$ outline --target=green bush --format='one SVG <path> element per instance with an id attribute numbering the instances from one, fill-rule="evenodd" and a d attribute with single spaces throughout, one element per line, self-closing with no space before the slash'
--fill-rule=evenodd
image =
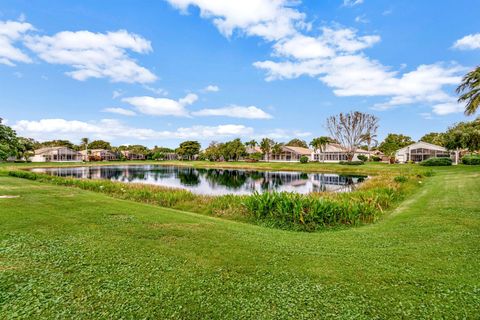
<path id="1" fill-rule="evenodd" d="M 480 165 L 480 155 L 465 155 L 462 159 L 462 163 L 466 165 Z"/>
<path id="2" fill-rule="evenodd" d="M 300 159 L 300 163 L 308 163 L 309 159 L 307 156 L 302 156 Z"/>
<path id="3" fill-rule="evenodd" d="M 339 164 L 344 165 L 362 165 L 365 163 L 362 161 L 340 161 Z"/>
<path id="4" fill-rule="evenodd" d="M 379 162 L 381 161 L 381 157 L 377 156 L 372 156 L 370 159 L 372 160 L 370 161 Z"/>
<path id="5" fill-rule="evenodd" d="M 365 155 L 361 154 L 356 157 L 361 161 L 366 162 L 368 159 L 369 158 Z"/>
<path id="6" fill-rule="evenodd" d="M 420 165 L 425 166 L 450 166 L 452 165 L 452 161 L 450 158 L 444 157 L 433 157 L 435 158 L 430 158 L 421 162 Z"/>
<path id="7" fill-rule="evenodd" d="M 352 202 L 346 199 L 331 199 L 295 193 L 283 192 L 261 193 L 263 194 L 256 193 L 245 199 L 244 204 L 250 214 L 257 220 L 262 221 L 266 221 L 278 227 L 298 229 L 306 231 L 312 231 L 325 226 L 331 226 L 339 224 L 347 224 L 354 225 L 359 223 L 369 217 L 374 216 L 378 211 L 374 203 L 362 202 Z"/>
<path id="8" fill-rule="evenodd" d="M 402 183 L 408 181 L 408 178 L 407 177 L 402 175 L 403 176 L 396 176 L 394 179 L 395 182 Z"/>
<path id="9" fill-rule="evenodd" d="M 256 153 L 251 153 L 253 154 L 248 155 L 247 159 L 257 161 L 259 161 L 263 159 L 263 154 L 259 152 L 254 152 Z"/>

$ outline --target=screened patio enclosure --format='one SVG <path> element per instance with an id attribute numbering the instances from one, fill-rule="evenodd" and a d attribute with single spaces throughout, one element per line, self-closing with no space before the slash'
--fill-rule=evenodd
<path id="1" fill-rule="evenodd" d="M 446 151 L 441 151 L 422 148 L 418 148 L 416 149 L 412 149 L 407 155 L 407 161 L 419 162 L 435 157 L 445 157 L 449 158 L 450 157 L 450 153 Z"/>

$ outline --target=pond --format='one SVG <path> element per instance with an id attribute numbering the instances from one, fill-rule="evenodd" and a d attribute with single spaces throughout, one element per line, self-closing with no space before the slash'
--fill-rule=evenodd
<path id="1" fill-rule="evenodd" d="M 43 173 L 56 176 L 90 179 L 104 179 L 129 183 L 141 183 L 169 187 L 186 189 L 196 194 L 213 195 L 223 195 L 227 194 L 248 195 L 254 192 L 279 191 L 295 192 L 304 194 L 312 192 L 348 192 L 353 190 L 355 186 L 364 181 L 366 176 L 325 173 L 308 173 L 285 171 L 261 171 L 237 169 L 205 169 L 175 166 L 157 165 L 117 165 L 111 166 L 60 167 L 56 168 L 33 168 L 32 172 Z"/>

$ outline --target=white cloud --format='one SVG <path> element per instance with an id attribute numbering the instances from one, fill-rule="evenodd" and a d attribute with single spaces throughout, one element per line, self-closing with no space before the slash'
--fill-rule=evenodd
<path id="1" fill-rule="evenodd" d="M 259 36 L 269 40 L 277 40 L 295 33 L 297 28 L 308 28 L 308 26 L 304 21 L 305 15 L 291 6 L 296 3 L 289 0 L 254 0 L 232 1 L 204 0 L 166 0 L 173 6 L 179 9 L 183 12 L 187 12 L 189 6 L 195 6 L 199 8 L 202 17 L 210 18 L 222 34 L 229 37 L 235 30 L 239 30 L 247 35 L 254 36 Z"/>
<path id="2" fill-rule="evenodd" d="M 388 10 L 384 10 L 382 13 L 383 16 L 387 16 L 393 13 L 393 9 L 386 9 Z"/>
<path id="3" fill-rule="evenodd" d="M 47 63 L 69 65 L 75 70 L 66 74 L 77 80 L 83 81 L 89 78 L 109 78 L 112 82 L 145 83 L 156 81 L 157 77 L 147 69 L 137 64 L 135 60 L 127 54 L 127 50 L 142 54 L 148 53 L 152 51 L 150 42 L 138 35 L 130 33 L 124 30 L 120 30 L 115 32 L 95 33 L 88 31 L 64 31 L 51 36 L 27 36 L 24 44 Z"/>
<path id="4" fill-rule="evenodd" d="M 251 136 L 253 133 L 253 128 L 242 125 L 229 124 L 214 126 L 202 126 L 182 127 L 175 130 L 169 130 L 159 131 L 151 129 L 131 127 L 117 120 L 109 119 L 103 119 L 99 121 L 83 122 L 85 121 L 58 119 L 43 119 L 36 121 L 22 120 L 15 123 L 12 127 L 21 135 L 32 137 L 39 140 L 60 139 L 68 139 L 76 141 L 87 135 L 94 139 L 100 138 L 109 140 L 118 139 L 154 140 L 159 139 L 202 139 L 221 138 L 243 136 Z"/>
<path id="5" fill-rule="evenodd" d="M 122 101 L 130 104 L 136 107 L 138 111 L 144 114 L 158 116 L 175 116 L 184 117 L 189 116 L 188 112 L 185 107 L 194 103 L 199 97 L 195 94 L 190 93 L 183 98 L 176 100 L 165 98 L 156 98 L 148 96 L 143 96 L 123 98 Z"/>
<path id="6" fill-rule="evenodd" d="M 218 86 L 216 85 L 209 85 L 203 89 L 203 91 L 208 92 L 218 92 L 220 90 Z"/>
<path id="7" fill-rule="evenodd" d="M 358 36 L 354 29 L 339 29 L 323 28 L 323 33 L 316 38 L 301 36 L 332 50 L 333 54 L 308 54 L 308 46 L 302 45 L 294 46 L 295 50 L 286 50 L 282 47 L 278 50 L 282 42 L 278 42 L 274 47 L 274 56 L 286 58 L 278 61 L 270 60 L 255 62 L 254 66 L 267 72 L 266 80 L 271 81 L 279 79 L 293 79 L 304 75 L 312 77 L 316 77 L 332 89 L 337 96 L 360 96 L 383 97 L 387 98 L 386 102 L 375 105 L 376 109 L 383 110 L 399 105 L 418 103 L 437 104 L 448 102 L 453 98 L 444 90 L 445 86 L 458 84 L 461 79 L 460 74 L 464 69 L 457 65 L 445 65 L 440 63 L 428 65 L 421 65 L 414 70 L 401 74 L 375 60 L 368 58 L 361 50 L 371 46 L 381 39 L 376 35 Z"/>
<path id="8" fill-rule="evenodd" d="M 220 116 L 237 118 L 256 119 L 269 119 L 273 117 L 261 109 L 254 106 L 248 106 L 248 107 L 232 105 L 227 107 L 222 108 L 210 109 L 203 109 L 192 113 L 193 115 L 198 116 Z"/>
<path id="9" fill-rule="evenodd" d="M 454 43 L 453 48 L 459 49 L 462 50 L 471 50 L 480 49 L 480 33 L 476 33 L 478 34 L 471 34 L 464 37 L 458 40 Z"/>
<path id="10" fill-rule="evenodd" d="M 376 35 L 358 36 L 356 29 L 346 28 L 337 29 L 327 28 L 323 28 L 322 39 L 332 47 L 341 52 L 347 52 L 351 53 L 362 50 L 368 48 L 372 46 L 381 40 L 380 36 Z"/>
<path id="11" fill-rule="evenodd" d="M 452 102 L 448 102 L 434 105 L 432 108 L 434 113 L 438 115 L 446 115 L 454 113 L 460 113 L 464 111 L 465 105 L 463 104 L 458 103 L 455 101 L 450 101 Z"/>
<path id="12" fill-rule="evenodd" d="M 117 114 L 127 116 L 135 116 L 136 114 L 134 111 L 122 108 L 116 107 L 111 107 L 109 108 L 105 108 L 103 111 L 105 112 Z"/>
<path id="13" fill-rule="evenodd" d="M 370 22 L 366 17 L 365 15 L 359 15 L 361 16 L 356 16 L 355 18 L 355 22 L 360 23 L 368 23 Z"/>
<path id="14" fill-rule="evenodd" d="M 278 42 L 273 46 L 276 55 L 281 56 L 292 57 L 298 59 L 307 59 L 333 56 L 335 54 L 334 50 L 321 40 L 313 37 L 312 37 L 299 34 L 294 37 L 282 40 Z"/>
<path id="15" fill-rule="evenodd" d="M 0 64 L 4 64 L 10 66 L 15 66 L 15 62 L 31 63 L 29 62 L 33 61 L 24 53 L 21 50 L 14 46 L 15 42 L 21 41 L 27 32 L 35 30 L 31 24 L 25 22 L 11 21 L 0 21 Z"/>
<path id="16" fill-rule="evenodd" d="M 297 130 L 277 129 L 272 129 L 274 130 L 269 130 L 262 133 L 256 133 L 251 137 L 259 140 L 266 137 L 275 140 L 288 140 L 294 138 L 304 138 L 312 136 L 311 132 L 301 131 Z"/>
<path id="17" fill-rule="evenodd" d="M 352 7 L 363 3 L 365 1 L 363 0 L 343 0 L 343 5 L 347 7 Z"/>
<path id="18" fill-rule="evenodd" d="M 121 90 L 114 90 L 112 93 L 112 99 L 115 99 L 123 95 L 125 93 Z"/>
<path id="19" fill-rule="evenodd" d="M 197 101 L 198 100 L 198 96 L 196 94 L 190 93 L 183 98 L 179 99 L 179 103 L 182 105 L 187 106 L 185 105 L 190 105 Z"/>
<path id="20" fill-rule="evenodd" d="M 156 88 L 146 85 L 142 86 L 147 90 L 154 93 L 155 94 L 161 96 L 166 96 L 168 95 L 168 91 L 162 88 Z"/>
<path id="21" fill-rule="evenodd" d="M 419 113 L 420 116 L 426 120 L 432 120 L 433 118 L 431 114 L 432 113 L 426 112 L 422 112 L 424 113 Z"/>

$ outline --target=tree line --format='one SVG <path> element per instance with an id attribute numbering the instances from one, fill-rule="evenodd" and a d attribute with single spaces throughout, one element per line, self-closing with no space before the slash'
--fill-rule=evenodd
<path id="1" fill-rule="evenodd" d="M 112 146 L 107 140 L 91 140 L 82 137 L 80 144 L 75 144 L 68 140 L 54 140 L 39 142 L 29 138 L 18 137 L 13 129 L 2 123 L 0 118 L 0 160 L 4 161 L 11 156 L 17 159 L 27 159 L 34 154 L 34 150 L 46 147 L 55 147 L 64 146 L 78 151 L 82 150 L 105 149 L 121 155 L 121 151 L 129 151 L 136 154 L 144 155 L 146 159 L 159 160 L 165 159 L 167 154 L 173 154 L 180 159 L 187 160 L 236 161 L 245 157 L 252 160 L 270 160 L 272 155 L 281 153 L 283 146 L 290 146 L 306 148 L 311 147 L 316 151 L 323 152 L 328 144 L 335 143 L 343 147 L 350 161 L 358 148 L 366 150 L 378 150 L 387 156 L 392 157 L 396 151 L 415 142 L 411 137 L 403 134 L 389 133 L 380 144 L 377 139 L 378 118 L 368 114 L 359 112 L 339 113 L 327 119 L 327 128 L 331 135 L 313 138 L 308 144 L 303 140 L 296 138 L 284 143 L 275 141 L 269 138 L 264 138 L 259 141 L 251 140 L 244 143 L 238 138 L 225 142 L 212 141 L 206 149 L 201 152 L 201 144 L 197 141 L 184 141 L 175 149 L 155 146 L 151 148 L 141 145 L 134 145 Z M 443 146 L 450 150 L 461 150 L 466 149 L 472 152 L 480 151 L 480 117 L 472 121 L 456 123 L 444 132 L 432 132 L 424 135 L 420 140 L 425 142 Z"/>

